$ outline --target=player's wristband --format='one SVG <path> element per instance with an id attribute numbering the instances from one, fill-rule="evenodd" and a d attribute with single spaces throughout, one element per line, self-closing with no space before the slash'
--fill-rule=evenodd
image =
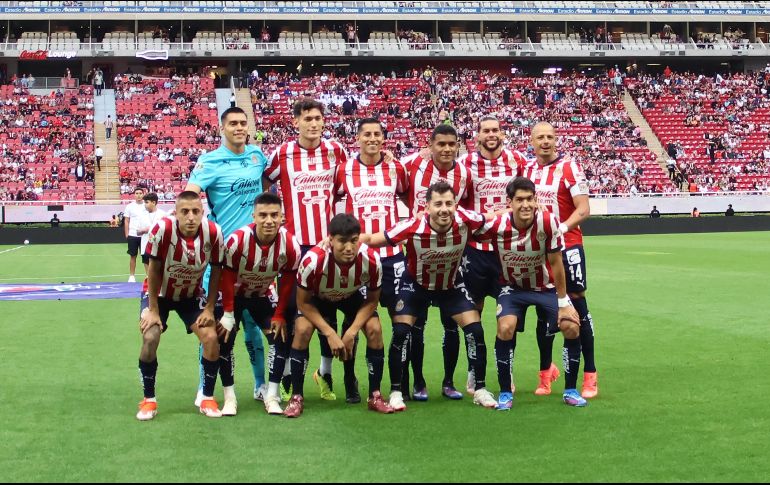
<path id="1" fill-rule="evenodd" d="M 558 298 L 558 307 L 561 308 L 565 308 L 573 305 L 569 297 L 568 296 L 563 298 Z"/>
<path id="2" fill-rule="evenodd" d="M 228 331 L 231 331 L 235 325 L 234 312 L 225 312 L 220 320 L 220 324 Z"/>
<path id="3" fill-rule="evenodd" d="M 563 222 L 561 223 L 560 223 L 558 228 L 560 233 L 563 235 L 568 233 L 569 232 L 569 228 L 567 224 Z"/>

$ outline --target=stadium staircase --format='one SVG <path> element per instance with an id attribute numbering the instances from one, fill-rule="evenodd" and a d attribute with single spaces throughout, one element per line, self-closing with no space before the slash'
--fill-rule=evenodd
<path id="1" fill-rule="evenodd" d="M 246 112 L 248 123 L 248 132 L 251 136 L 250 143 L 254 144 L 256 133 L 257 131 L 254 113 L 254 107 L 251 102 L 251 94 L 249 88 L 236 89 L 236 106 L 242 109 Z M 228 105 L 229 107 L 229 100 Z"/>
<path id="2" fill-rule="evenodd" d="M 647 143 L 647 147 L 657 156 L 657 160 L 663 170 L 667 172 L 667 162 L 668 156 L 662 144 L 635 103 L 633 98 L 627 90 L 623 96 L 623 103 L 630 118 L 635 125 L 640 127 L 641 131 L 641 136 Z"/>
<path id="3" fill-rule="evenodd" d="M 121 200 L 118 161 L 117 129 L 113 129 L 111 140 L 106 140 L 106 131 L 102 122 L 94 122 L 94 140 L 95 146 L 100 146 L 104 151 L 104 156 L 101 163 L 101 171 L 95 171 L 95 199 L 98 201 L 115 200 Z"/>

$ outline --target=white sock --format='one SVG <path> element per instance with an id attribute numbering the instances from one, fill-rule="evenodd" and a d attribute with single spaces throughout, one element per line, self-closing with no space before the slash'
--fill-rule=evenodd
<path id="1" fill-rule="evenodd" d="M 145 401 L 148 402 L 157 402 L 156 399 L 157 398 L 145 398 Z"/>
<path id="2" fill-rule="evenodd" d="M 332 364 L 333 358 L 331 357 L 322 357 L 321 360 L 320 368 L 319 370 L 321 375 L 324 376 L 332 373 Z"/>
<path id="3" fill-rule="evenodd" d="M 283 374 L 284 377 L 289 376 L 291 375 L 291 371 L 290 360 L 286 358 Z"/>
<path id="4" fill-rule="evenodd" d="M 235 399 L 236 397 L 235 393 L 234 386 L 230 386 L 226 387 L 223 387 L 224 395 L 224 399 L 226 400 L 231 399 Z"/>
<path id="5" fill-rule="evenodd" d="M 269 382 L 268 385 L 267 398 L 277 398 L 279 395 L 279 385 L 281 384 L 277 383 Z"/>

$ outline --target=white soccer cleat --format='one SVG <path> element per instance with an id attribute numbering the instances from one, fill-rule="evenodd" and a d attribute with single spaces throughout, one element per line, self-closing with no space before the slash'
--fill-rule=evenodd
<path id="1" fill-rule="evenodd" d="M 404 401 L 402 392 L 398 391 L 394 391 L 390 393 L 389 401 L 389 405 L 393 408 L 395 412 L 400 412 L 406 410 L 406 405 Z"/>
<path id="2" fill-rule="evenodd" d="M 224 416 L 236 416 L 237 412 L 237 400 L 233 397 L 234 398 L 225 399 L 224 404 L 221 410 L 221 414 Z"/>
<path id="3" fill-rule="evenodd" d="M 474 404 L 493 409 L 497 407 L 497 402 L 491 392 L 490 392 L 485 388 L 474 391 Z"/>
<path id="4" fill-rule="evenodd" d="M 195 408 L 200 408 L 204 395 L 203 397 L 202 389 L 198 389 L 194 403 Z"/>
<path id="5" fill-rule="evenodd" d="M 260 401 L 265 401 L 267 394 L 267 384 L 263 384 L 254 390 L 254 399 Z"/>
<path id="6" fill-rule="evenodd" d="M 206 398 L 201 402 L 201 406 L 199 408 L 200 413 L 205 415 L 206 417 L 215 418 L 221 418 L 223 415 L 219 408 L 217 402 L 212 398 Z"/>
<path id="7" fill-rule="evenodd" d="M 280 406 L 280 398 L 276 397 L 267 397 L 264 401 L 265 411 L 270 415 L 283 415 L 283 411 Z"/>
<path id="8" fill-rule="evenodd" d="M 150 400 L 146 398 L 139 404 L 139 409 L 136 418 L 141 421 L 148 421 L 153 419 L 157 414 L 157 403 L 154 399 Z"/>
<path id="9" fill-rule="evenodd" d="M 136 283 L 136 279 L 134 275 L 130 275 L 128 279 L 128 283 Z"/>

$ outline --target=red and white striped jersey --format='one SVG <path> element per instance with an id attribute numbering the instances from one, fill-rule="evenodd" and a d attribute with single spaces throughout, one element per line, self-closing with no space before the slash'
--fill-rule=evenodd
<path id="1" fill-rule="evenodd" d="M 238 273 L 234 295 L 248 298 L 257 297 L 263 297 L 267 295 L 278 274 L 285 271 L 296 271 L 299 265 L 300 255 L 300 246 L 295 237 L 282 226 L 279 231 L 271 245 L 261 245 L 256 236 L 256 224 L 249 224 L 231 234 L 227 240 L 225 247 L 225 266 Z"/>
<path id="2" fill-rule="evenodd" d="M 470 153 L 463 158 L 462 162 L 470 172 L 472 181 L 468 198 L 462 202 L 462 206 L 467 209 L 484 214 L 496 212 L 508 208 L 506 189 L 508 184 L 527 163 L 525 156 L 517 151 L 515 152 L 505 148 L 497 159 L 484 159 L 478 151 Z M 478 242 L 474 237 L 469 242 L 470 246 L 483 251 L 490 251 L 494 249 L 492 245 Z"/>
<path id="3" fill-rule="evenodd" d="M 582 167 L 578 162 L 566 157 L 560 157 L 553 162 L 541 167 L 536 160 L 531 161 L 526 165 L 523 175 L 533 181 L 536 187 L 538 203 L 548 211 L 552 213 L 561 221 L 567 221 L 575 211 L 574 196 L 589 195 L 588 183 Z M 583 244 L 582 229 L 579 226 L 565 234 L 565 243 L 567 247 Z"/>
<path id="4" fill-rule="evenodd" d="M 475 234 L 482 241 L 491 241 L 501 262 L 503 282 L 524 290 L 543 291 L 554 287 L 554 283 L 548 262 L 547 254 L 565 249 L 563 239 L 558 230 L 559 221 L 551 212 L 537 210 L 535 214 L 535 219 L 530 229 L 518 230 L 514 225 L 512 214 L 503 214 L 485 224 L 483 228 Z"/>
<path id="5" fill-rule="evenodd" d="M 433 163 L 432 158 L 422 158 L 419 154 L 404 162 L 409 181 L 408 194 L 407 200 L 411 217 L 415 217 L 420 212 L 424 210 L 427 205 L 426 196 L 429 187 L 433 184 L 442 181 L 449 183 L 454 189 L 456 196 L 456 201 L 459 205 L 461 200 L 466 199 L 471 189 L 471 178 L 470 173 L 464 164 L 455 161 L 450 169 L 445 171 L 440 169 Z"/>
<path id="6" fill-rule="evenodd" d="M 404 221 L 384 233 L 390 245 L 397 245 L 406 240 L 407 269 L 418 284 L 429 290 L 445 290 L 453 288 L 457 272 L 470 234 L 483 227 L 485 220 L 483 215 L 457 207 L 454 224 L 448 232 L 441 234 L 431 228 L 429 214 L 425 214 L 421 217 Z"/>
<path id="7" fill-rule="evenodd" d="M 367 287 L 371 291 L 380 289 L 382 282 L 382 268 L 379 256 L 376 251 L 362 243 L 355 260 L 349 265 L 340 265 L 335 260 L 331 248 L 325 250 L 318 246 L 311 249 L 301 261 L 297 277 L 299 286 L 309 291 L 314 295 L 324 300 L 336 302 L 346 299 L 363 287 Z"/>
<path id="8" fill-rule="evenodd" d="M 335 191 L 338 196 L 347 195 L 345 203 L 345 213 L 353 214 L 362 225 L 362 232 L 369 234 L 380 233 L 392 227 L 398 223 L 398 209 L 397 205 L 398 195 L 403 194 L 408 186 L 408 182 L 404 166 L 397 161 L 387 162 L 383 161 L 373 166 L 367 166 L 357 157 L 338 167 L 335 187 Z M 400 247 L 386 247 L 378 250 L 380 257 L 389 257 L 400 253 Z"/>
<path id="9" fill-rule="evenodd" d="M 160 260 L 163 265 L 160 291 L 158 296 L 174 301 L 178 301 L 203 296 L 202 281 L 204 272 L 209 264 L 216 266 L 222 265 L 224 261 L 224 246 L 222 230 L 216 223 L 204 219 L 197 235 L 191 238 L 185 238 L 180 231 L 175 217 L 167 217 L 160 220 L 151 230 L 145 254 L 151 258 Z"/>
<path id="10" fill-rule="evenodd" d="M 320 146 L 310 150 L 302 148 L 296 140 L 282 145 L 271 154 L 265 176 L 272 182 L 280 181 L 280 186 L 283 198 L 283 205 L 287 228 L 297 239 L 301 246 L 317 245 L 327 234 L 328 226 L 333 214 L 332 206 L 335 174 L 337 165 L 345 163 L 348 158 L 344 148 L 336 141 L 322 140 Z"/>

